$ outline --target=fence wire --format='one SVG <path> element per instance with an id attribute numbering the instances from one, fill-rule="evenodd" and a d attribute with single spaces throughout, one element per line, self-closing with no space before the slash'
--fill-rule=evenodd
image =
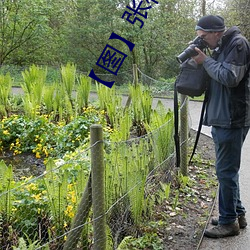
<path id="1" fill-rule="evenodd" d="M 93 224 L 101 218 L 94 218 L 91 206 L 92 200 L 91 170 L 90 151 L 93 146 L 86 148 L 80 148 L 75 152 L 73 159 L 69 154 L 60 160 L 49 159 L 45 164 L 40 166 L 42 174 L 35 176 L 15 178 L 15 170 L 1 161 L 0 172 L 1 186 L 0 201 L 0 249 L 50 249 L 54 250 L 61 249 L 93 249 Z M 100 143 L 104 143 L 105 179 L 105 198 L 107 245 L 107 249 L 117 249 L 126 237 L 138 235 L 138 226 L 141 222 L 154 217 L 154 204 L 161 196 L 161 183 L 170 183 L 173 177 L 175 162 L 175 157 L 173 135 L 173 116 L 166 123 L 143 136 L 124 141 L 113 142 L 106 139 Z M 144 79 L 148 79 L 152 82 L 157 81 L 140 72 Z M 65 245 L 70 234 L 72 238 L 70 244 Z M 16 182 L 20 183 L 19 187 L 14 187 Z"/>
<path id="2" fill-rule="evenodd" d="M 86 188 L 92 189 L 87 184 L 90 170 L 89 161 L 70 161 L 48 162 L 46 169 L 42 175 L 30 178 L 25 178 L 20 186 L 13 189 L 8 189 L 0 195 L 1 208 L 11 216 L 1 218 L 1 249 L 11 249 L 15 245 L 19 245 L 23 242 L 31 242 L 36 249 L 62 249 L 69 234 L 79 229 L 83 232 L 77 240 L 77 249 L 91 249 L 93 238 L 93 219 L 89 203 L 89 210 L 85 208 L 88 218 L 81 217 L 82 222 L 72 229 L 71 225 L 75 216 L 83 193 Z M 136 233 L 136 228 L 143 219 L 150 218 L 154 213 L 153 205 L 157 195 L 157 190 L 160 190 L 160 182 L 170 182 L 174 164 L 173 139 L 164 137 L 169 129 L 171 121 L 148 135 L 131 140 L 119 142 L 105 142 L 105 183 L 107 230 L 110 241 L 110 249 L 116 249 L 125 237 Z M 81 152 L 82 158 L 89 158 L 90 148 Z M 86 191 L 91 193 L 91 189 Z M 159 158 L 163 159 L 160 163 Z"/>

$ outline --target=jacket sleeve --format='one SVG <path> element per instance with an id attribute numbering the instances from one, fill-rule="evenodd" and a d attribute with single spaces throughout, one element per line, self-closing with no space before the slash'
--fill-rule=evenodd
<path id="1" fill-rule="evenodd" d="M 249 65 L 250 56 L 248 43 L 242 38 L 235 39 L 227 49 L 227 54 L 226 52 L 223 59 L 219 57 L 217 61 L 210 57 L 207 57 L 204 62 L 203 65 L 205 69 L 208 73 L 211 78 L 212 78 L 217 82 L 228 87 L 237 87 L 241 80 L 242 80 L 248 69 Z"/>

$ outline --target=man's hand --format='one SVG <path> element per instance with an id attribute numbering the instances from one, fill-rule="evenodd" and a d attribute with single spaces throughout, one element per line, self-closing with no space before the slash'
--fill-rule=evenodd
<path id="1" fill-rule="evenodd" d="M 198 64 L 203 64 L 203 63 L 207 56 L 198 48 L 196 46 L 195 49 L 198 54 L 197 56 L 192 57 L 196 62 Z"/>

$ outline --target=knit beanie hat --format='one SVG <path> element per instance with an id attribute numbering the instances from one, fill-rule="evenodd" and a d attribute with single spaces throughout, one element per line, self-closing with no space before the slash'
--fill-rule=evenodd
<path id="1" fill-rule="evenodd" d="M 220 16 L 216 15 L 209 15 L 201 17 L 197 24 L 195 28 L 195 30 L 202 30 L 208 32 L 218 32 L 223 31 L 225 30 L 224 19 Z"/>

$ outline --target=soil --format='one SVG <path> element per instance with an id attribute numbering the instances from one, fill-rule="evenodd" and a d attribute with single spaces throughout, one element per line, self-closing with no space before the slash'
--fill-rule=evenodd
<path id="1" fill-rule="evenodd" d="M 34 154 L 30 153 L 24 153 L 17 155 L 13 156 L 13 152 L 8 152 L 1 156 L 0 155 L 0 160 L 4 160 L 4 161 L 6 165 L 10 165 L 13 167 L 14 177 L 16 181 L 20 179 L 20 177 L 24 177 L 22 176 L 28 177 L 32 175 L 33 176 L 38 176 L 42 174 L 45 170 L 45 166 L 43 162 L 43 159 L 39 159 L 34 156 Z"/>
<path id="2" fill-rule="evenodd" d="M 202 241 L 204 231 L 211 214 L 214 207 L 217 191 L 217 185 L 218 185 L 215 173 L 214 162 L 215 162 L 214 145 L 212 139 L 205 135 L 201 134 L 197 148 L 194 162 L 189 166 L 188 175 L 192 182 L 184 188 L 179 187 L 179 200 L 176 209 L 173 209 L 173 204 L 169 202 L 158 208 L 162 212 L 167 215 L 167 227 L 163 228 L 159 230 L 159 235 L 161 235 L 164 243 L 164 250 L 193 250 L 198 249 Z M 192 139 L 190 145 L 192 147 L 196 132 L 191 131 L 191 137 Z M 175 199 L 176 194 L 173 194 L 171 199 Z M 178 189 L 177 184 L 176 187 Z"/>

